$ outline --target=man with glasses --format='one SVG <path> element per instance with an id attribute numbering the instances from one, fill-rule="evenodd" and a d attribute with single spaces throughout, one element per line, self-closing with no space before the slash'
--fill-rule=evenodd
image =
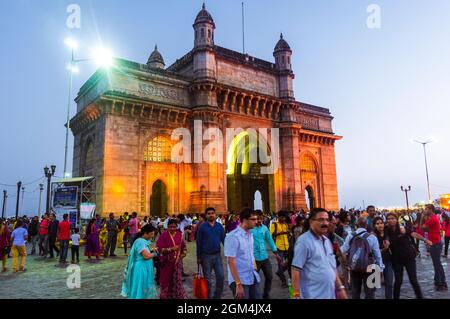
<path id="1" fill-rule="evenodd" d="M 341 281 L 336 269 L 336 261 L 331 242 L 326 236 L 329 228 L 329 216 L 327 210 L 320 208 L 316 208 L 311 211 L 309 219 L 310 230 L 298 238 L 294 248 L 294 256 L 291 269 L 292 277 L 293 299 L 327 299 L 347 299 L 345 288 Z"/>
<path id="2" fill-rule="evenodd" d="M 227 259 L 228 281 L 233 294 L 236 299 L 261 299 L 260 288 L 259 290 L 260 277 L 255 268 L 254 247 L 253 234 L 249 231 L 257 225 L 257 217 L 252 208 L 245 208 L 240 214 L 240 226 L 226 235 L 225 241 L 224 254 Z"/>

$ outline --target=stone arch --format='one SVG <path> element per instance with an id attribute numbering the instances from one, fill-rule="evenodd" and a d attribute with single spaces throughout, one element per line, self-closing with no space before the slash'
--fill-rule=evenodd
<path id="1" fill-rule="evenodd" d="M 254 192 L 253 201 L 253 207 L 255 210 L 258 209 L 263 210 L 264 207 L 263 206 L 262 194 L 258 189 Z"/>
<path id="2" fill-rule="evenodd" d="M 311 210 L 315 208 L 316 206 L 316 200 L 313 187 L 310 185 L 309 185 L 305 187 L 305 191 L 304 191 L 306 203 L 307 203 L 307 207 Z"/>
<path id="3" fill-rule="evenodd" d="M 227 203 L 229 211 L 238 211 L 245 206 L 253 206 L 255 194 L 258 190 L 261 194 L 263 205 L 263 211 L 269 211 L 274 210 L 275 204 L 275 191 L 274 174 L 261 174 L 261 167 L 270 166 L 270 159 L 268 156 L 271 154 L 270 145 L 267 140 L 256 129 L 250 130 L 246 129 L 236 135 L 228 146 L 227 155 Z M 267 146 L 267 152 L 261 160 L 259 151 L 260 144 Z M 252 163 L 250 154 L 251 151 L 256 151 L 256 163 Z"/>
<path id="4" fill-rule="evenodd" d="M 150 212 L 151 216 L 157 216 L 161 217 L 165 216 L 168 212 L 168 201 L 169 203 L 167 187 L 165 183 L 161 179 L 157 179 L 152 185 L 152 192 L 150 196 Z"/>
<path id="5" fill-rule="evenodd" d="M 321 205 L 320 196 L 321 185 L 320 184 L 320 167 L 318 162 L 315 156 L 309 151 L 306 151 L 301 154 L 300 159 L 300 171 L 302 187 L 303 192 L 308 205 L 310 209 L 317 207 Z"/>
<path id="6" fill-rule="evenodd" d="M 94 174 L 94 165 L 95 161 L 94 156 L 94 140 L 91 136 L 87 138 L 83 148 L 82 157 L 82 164 L 81 175 L 84 176 L 93 176 Z"/>

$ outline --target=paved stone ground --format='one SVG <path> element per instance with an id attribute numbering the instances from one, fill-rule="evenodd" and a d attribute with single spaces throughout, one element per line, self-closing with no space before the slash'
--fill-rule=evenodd
<path id="1" fill-rule="evenodd" d="M 0 274 L 0 299 L 18 298 L 35 299 L 77 299 L 81 298 L 88 299 L 121 299 L 120 293 L 124 267 L 128 258 L 123 253 L 123 249 L 117 249 L 116 253 L 118 257 L 97 261 L 88 262 L 86 257 L 82 257 L 80 262 L 81 272 L 81 289 L 67 289 L 66 282 L 69 275 L 64 268 L 59 267 L 56 260 L 44 260 L 40 257 L 27 256 L 26 272 L 15 274 L 10 271 Z M 431 259 L 423 252 L 422 257 L 417 259 L 418 275 L 421 287 L 426 298 L 441 299 L 450 299 L 450 292 L 435 292 L 433 285 L 433 270 Z M 192 276 L 187 277 L 184 284 L 189 297 L 192 297 L 192 278 L 197 269 L 195 258 L 195 243 L 188 243 L 188 254 L 184 262 L 185 272 Z M 274 275 L 271 297 L 275 299 L 288 299 L 288 290 L 281 288 L 281 281 Z M 405 271 L 401 298 L 416 298 L 410 285 Z M 442 259 L 448 280 L 450 281 L 450 264 L 446 259 Z M 224 293 L 224 298 L 231 298 L 231 291 L 225 282 Z M 384 291 L 383 287 L 376 292 L 377 298 L 384 299 Z M 274 273 L 276 269 L 276 261 L 271 252 L 270 255 Z M 83 253 L 82 247 L 79 255 Z M 11 259 L 7 265 L 10 267 Z"/>

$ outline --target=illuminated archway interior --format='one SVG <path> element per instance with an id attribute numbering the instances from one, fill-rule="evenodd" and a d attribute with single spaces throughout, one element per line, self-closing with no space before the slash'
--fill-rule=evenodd
<path id="1" fill-rule="evenodd" d="M 257 142 L 263 138 L 259 135 L 250 135 L 251 133 L 245 131 L 235 136 L 227 152 L 227 181 L 228 209 L 233 212 L 238 212 L 244 207 L 250 207 L 256 209 L 261 209 L 265 212 L 271 212 L 274 208 L 274 178 L 273 174 L 261 174 L 261 167 L 270 165 L 270 151 L 268 146 L 266 151 L 260 152 L 258 144 L 267 145 L 267 140 L 261 140 L 261 144 Z M 252 163 L 250 156 L 251 151 L 256 155 L 256 162 Z M 259 198 L 256 202 L 256 194 Z M 262 207 L 255 207 L 255 205 Z"/>

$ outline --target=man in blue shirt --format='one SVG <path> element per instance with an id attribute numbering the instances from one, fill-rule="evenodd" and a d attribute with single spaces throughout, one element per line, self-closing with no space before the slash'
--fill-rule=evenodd
<path id="1" fill-rule="evenodd" d="M 224 244 L 225 234 L 223 226 L 216 222 L 216 214 L 214 208 L 210 207 L 205 210 L 207 222 L 205 222 L 198 228 L 196 243 L 197 241 L 197 259 L 198 265 L 201 265 L 203 270 L 204 275 L 208 283 L 208 299 L 220 299 L 222 295 L 224 283 L 224 272 L 221 255 L 221 244 Z M 215 273 L 216 284 L 214 295 L 212 291 L 211 275 L 213 269 Z"/>
<path id="2" fill-rule="evenodd" d="M 341 283 L 340 278 L 336 270 L 336 261 L 331 242 L 326 236 L 329 226 L 329 213 L 324 209 L 320 208 L 316 208 L 312 210 L 309 218 L 310 230 L 298 238 L 295 244 L 291 271 L 292 277 L 293 299 L 335 299 L 336 297 L 340 299 L 347 299 L 347 295 L 345 291 L 345 286 Z"/>
<path id="3" fill-rule="evenodd" d="M 227 258 L 228 280 L 232 292 L 236 299 L 261 299 L 261 295 L 259 289 L 260 277 L 256 269 L 254 254 L 254 245 L 253 236 L 250 230 L 256 226 L 257 221 L 257 217 L 254 211 L 250 208 L 245 208 L 240 214 L 240 226 L 226 235 L 225 241 L 224 254 Z"/>
<path id="4" fill-rule="evenodd" d="M 264 287 L 263 299 L 270 299 L 269 293 L 270 293 L 273 276 L 272 275 L 272 266 L 267 254 L 266 243 L 270 248 L 279 262 L 280 257 L 276 253 L 277 249 L 269 230 L 267 226 L 263 225 L 263 212 L 260 210 L 256 210 L 257 218 L 257 226 L 250 230 L 253 236 L 254 244 L 254 254 L 256 262 L 258 272 L 262 269 L 265 278 Z"/>

